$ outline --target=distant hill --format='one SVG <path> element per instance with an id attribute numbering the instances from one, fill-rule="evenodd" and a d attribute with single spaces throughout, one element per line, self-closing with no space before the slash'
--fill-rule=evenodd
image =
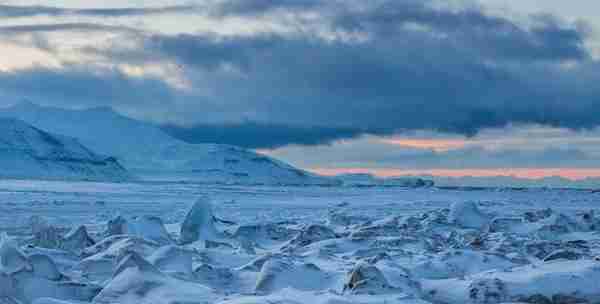
<path id="1" fill-rule="evenodd" d="M 415 177 L 393 177 L 387 178 L 377 177 L 371 174 L 365 173 L 352 173 L 348 174 L 344 174 L 336 175 L 335 178 L 341 180 L 344 186 L 363 187 L 381 186 L 386 187 L 410 187 L 414 188 L 423 187 L 430 187 L 434 186 L 434 182 L 430 179 Z"/>
<path id="2" fill-rule="evenodd" d="M 48 133 L 17 119 L 0 118 L 0 178 L 18 178 L 106 181 L 123 181 L 130 178 L 129 173 L 113 158 L 101 156 L 93 152 L 81 144 L 75 139 Z"/>
<path id="3" fill-rule="evenodd" d="M 113 155 L 130 171 L 144 175 L 165 176 L 211 183 L 307 185 L 336 183 L 334 179 L 318 176 L 269 157 L 237 147 L 217 144 L 189 144 L 172 137 L 154 125 L 124 116 L 107 107 L 73 110 L 41 106 L 27 102 L 23 102 L 8 108 L 0 109 L 0 117 L 12 117 L 20 119 L 36 127 L 58 134 L 62 134 L 76 138 L 92 150 L 108 155 Z"/>
<path id="4" fill-rule="evenodd" d="M 426 175 L 417 177 L 433 180 L 438 187 L 474 187 L 497 188 L 566 188 L 589 189 L 600 189 L 600 178 L 588 178 L 577 180 L 572 180 L 558 176 L 552 176 L 534 179 L 509 176 L 488 176 L 484 177 L 470 176 L 459 177 L 433 176 Z"/>

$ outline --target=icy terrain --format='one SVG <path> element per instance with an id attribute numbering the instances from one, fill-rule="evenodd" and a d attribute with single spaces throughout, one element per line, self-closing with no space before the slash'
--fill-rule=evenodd
<path id="1" fill-rule="evenodd" d="M 212 186 L 188 183 L 96 183 L 80 182 L 0 181 L 0 229 L 4 234 L 0 243 L 0 303 L 336 303 L 597 303 L 600 299 L 600 237 L 600 218 L 594 212 L 600 201 L 600 193 L 568 190 L 496 190 L 461 191 L 434 189 L 311 187 L 254 187 Z"/>
<path id="2" fill-rule="evenodd" d="M 12 107 L 0 109 L 0 117 L 17 118 L 46 131 L 76 138 L 93 151 L 116 157 L 130 171 L 142 178 L 154 177 L 163 180 L 193 180 L 197 182 L 231 184 L 306 185 L 316 185 L 335 184 L 339 182 L 332 179 L 318 176 L 264 155 L 233 146 L 214 144 L 189 144 L 172 137 L 154 125 L 124 116 L 106 107 L 81 110 L 71 110 L 40 106 L 27 102 L 23 102 Z"/>
<path id="3" fill-rule="evenodd" d="M 119 181 L 125 180 L 130 177 L 128 173 L 115 159 L 98 155 L 82 145 L 75 139 L 48 133 L 16 119 L 6 119 L 0 118 L 0 178 L 30 178 L 74 180 Z"/>

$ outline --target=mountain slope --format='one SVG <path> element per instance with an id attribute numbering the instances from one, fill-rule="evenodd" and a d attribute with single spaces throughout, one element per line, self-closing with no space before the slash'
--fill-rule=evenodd
<path id="1" fill-rule="evenodd" d="M 74 139 L 45 132 L 19 120 L 7 118 L 0 118 L 0 178 L 24 178 L 47 179 L 87 180 L 104 181 L 123 181 L 130 177 L 127 171 L 113 158 L 102 157 L 89 150 Z"/>
<path id="2" fill-rule="evenodd" d="M 154 125 L 123 116 L 108 108 L 95 108 L 83 110 L 70 110 L 48 107 L 44 107 L 29 103 L 21 103 L 9 108 L 0 109 L 0 117 L 15 117 L 43 129 L 77 138 L 85 145 L 93 150 L 103 154 L 116 156 L 125 167 L 136 172 L 165 175 L 169 174 L 205 182 L 252 184 L 284 184 L 288 185 L 327 184 L 332 183 L 332 179 L 317 176 L 266 156 L 233 146 L 213 144 L 189 144 L 172 137 Z"/>

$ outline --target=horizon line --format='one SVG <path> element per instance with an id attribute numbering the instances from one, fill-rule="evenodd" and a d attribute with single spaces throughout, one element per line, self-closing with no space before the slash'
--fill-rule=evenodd
<path id="1" fill-rule="evenodd" d="M 589 178 L 600 178 L 600 168 L 485 168 L 451 169 L 446 168 L 434 169 L 396 169 L 351 167 L 341 168 L 317 168 L 309 168 L 308 171 L 327 176 L 333 176 L 341 174 L 348 174 L 365 173 L 384 178 L 403 176 L 422 176 L 445 177 L 455 178 L 466 177 L 477 177 L 481 178 L 490 177 L 509 177 L 522 179 L 537 180 L 552 177 L 559 177 L 574 181 L 580 181 Z"/>

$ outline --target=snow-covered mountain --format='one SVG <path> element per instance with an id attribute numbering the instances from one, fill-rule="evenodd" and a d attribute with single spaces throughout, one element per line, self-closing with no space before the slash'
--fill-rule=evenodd
<path id="1" fill-rule="evenodd" d="M 17 119 L 5 118 L 0 118 L 0 178 L 64 179 L 69 180 L 120 181 L 130 178 L 129 174 L 114 158 L 100 156 L 82 145 L 75 139 L 48 133 Z"/>
<path id="2" fill-rule="evenodd" d="M 297 185 L 330 184 L 336 181 L 332 179 L 318 176 L 263 155 L 233 146 L 214 144 L 189 144 L 172 137 L 154 125 L 124 116 L 106 107 L 77 110 L 70 110 L 36 105 L 28 102 L 23 102 L 9 108 L 0 109 L 0 117 L 15 117 L 42 129 L 58 134 L 62 134 L 76 138 L 89 148 L 97 152 L 114 156 L 130 171 L 144 175 L 165 176 L 211 183 L 248 184 L 274 184 Z"/>

